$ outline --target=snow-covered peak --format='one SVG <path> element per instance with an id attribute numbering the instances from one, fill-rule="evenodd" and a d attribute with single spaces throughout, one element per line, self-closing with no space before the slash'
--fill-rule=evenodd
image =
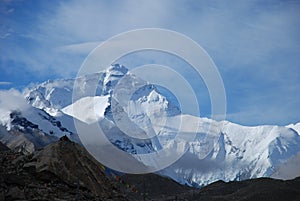
<path id="1" fill-rule="evenodd" d="M 122 65 L 116 64 L 112 65 L 105 71 L 105 76 L 103 82 L 103 88 L 102 95 L 106 95 L 111 93 L 113 89 L 121 78 L 128 72 L 128 69 Z"/>

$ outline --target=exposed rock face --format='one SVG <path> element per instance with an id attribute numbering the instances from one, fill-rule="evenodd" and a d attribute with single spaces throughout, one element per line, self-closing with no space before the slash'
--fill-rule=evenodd
<path id="1" fill-rule="evenodd" d="M 81 146 L 70 141 L 66 138 L 63 138 L 57 142 L 51 144 L 31 155 L 25 155 L 12 151 L 1 152 L 0 183 L 0 200 L 53 200 L 57 199 L 64 200 L 127 200 L 121 192 L 119 184 L 109 178 L 105 175 L 103 166 L 99 163 Z"/>

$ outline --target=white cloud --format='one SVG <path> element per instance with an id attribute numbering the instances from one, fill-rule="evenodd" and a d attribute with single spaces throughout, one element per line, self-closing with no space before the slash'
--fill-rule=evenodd
<path id="1" fill-rule="evenodd" d="M 4 124 L 8 122 L 6 121 L 9 121 L 9 113 L 14 110 L 25 111 L 29 108 L 30 108 L 30 105 L 26 103 L 25 99 L 24 98 L 20 92 L 14 89 L 9 89 L 11 90 L 0 90 L 0 119 L 4 122 L 0 122 L 0 123 Z"/>
<path id="2" fill-rule="evenodd" d="M 13 84 L 10 82 L 0 82 L 0 86 L 5 86 Z"/>

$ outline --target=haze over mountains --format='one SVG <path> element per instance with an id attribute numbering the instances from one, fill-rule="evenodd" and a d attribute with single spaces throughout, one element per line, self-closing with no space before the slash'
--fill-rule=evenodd
<path id="1" fill-rule="evenodd" d="M 95 123 L 100 125 L 109 141 L 121 150 L 131 154 L 130 160 L 136 160 L 143 166 L 156 168 L 160 165 L 158 159 L 146 160 L 140 154 L 155 153 L 166 148 L 179 155 L 184 154 L 181 158 L 170 166 L 156 173 L 169 177 L 182 184 L 197 187 L 201 187 L 219 180 L 229 181 L 236 180 L 242 180 L 259 177 L 294 178 L 300 175 L 297 164 L 299 164 L 300 140 L 299 124 L 284 126 L 264 126 L 246 127 L 226 121 L 218 122 L 210 119 L 197 117 L 186 114 L 181 114 L 179 106 L 168 95 L 161 92 L 157 86 L 150 84 L 130 73 L 124 66 L 116 64 L 111 66 L 105 71 L 77 78 L 78 88 L 74 89 L 74 79 L 48 81 L 30 88 L 25 89 L 22 95 L 25 101 L 17 94 L 13 98 L 19 98 L 22 103 L 16 105 L 3 102 L 3 98 L 0 104 L 1 142 L 10 148 L 19 150 L 25 153 L 31 153 L 38 149 L 56 141 L 61 137 L 65 135 L 75 142 L 81 144 L 80 135 L 76 131 L 73 119 L 74 118 L 87 125 Z M 177 134 L 189 134 L 197 131 L 192 142 L 181 137 L 176 139 Z M 121 91 L 114 93 L 115 88 L 121 78 L 122 80 Z M 134 86 L 140 88 L 133 94 L 129 94 L 130 90 L 129 86 Z M 148 139 L 136 139 L 134 134 L 143 136 Z M 94 85 L 98 86 L 95 94 L 90 88 Z M 77 90 L 76 97 L 73 97 L 73 90 Z M 178 127 L 180 120 L 182 127 Z M 126 133 L 132 134 L 130 138 Z M 125 104 L 122 100 L 128 100 Z"/>

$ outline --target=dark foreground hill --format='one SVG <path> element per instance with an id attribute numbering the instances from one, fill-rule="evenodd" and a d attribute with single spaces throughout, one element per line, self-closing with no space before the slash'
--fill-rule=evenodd
<path id="1" fill-rule="evenodd" d="M 195 194 L 191 197 L 188 198 L 191 200 L 206 201 L 233 201 L 231 200 L 240 201 L 289 201 L 300 201 L 300 177 L 291 180 L 286 180 L 286 181 L 267 178 L 250 179 L 250 180 L 230 182 L 226 183 L 227 182 L 220 181 L 213 183 L 199 190 L 199 192 Z"/>
<path id="2" fill-rule="evenodd" d="M 105 175 L 103 166 L 92 157 L 84 148 L 77 144 L 68 140 L 67 138 L 61 138 L 60 140 L 47 146 L 33 154 L 25 155 L 12 151 L 1 151 L 0 160 L 1 164 L 0 169 L 0 200 L 127 200 L 121 191 L 119 183 L 111 179 Z"/>
<path id="3" fill-rule="evenodd" d="M 141 192 L 145 192 L 145 195 L 135 197 L 139 200 L 147 199 L 145 200 L 176 200 L 211 201 L 300 201 L 300 177 L 286 181 L 268 178 L 262 178 L 239 181 L 228 182 L 218 181 L 207 186 L 201 189 L 194 189 L 184 186 L 179 185 L 172 180 L 153 174 L 146 175 L 129 175 L 123 176 L 125 181 L 136 185 L 137 189 Z"/>
<path id="4" fill-rule="evenodd" d="M 129 184 L 135 187 L 139 193 L 129 192 L 128 195 L 132 200 L 177 200 L 186 200 L 194 193 L 198 192 L 198 189 L 182 185 L 169 178 L 163 177 L 156 174 L 133 175 L 126 174 L 120 178 L 125 181 L 126 184 Z"/>

